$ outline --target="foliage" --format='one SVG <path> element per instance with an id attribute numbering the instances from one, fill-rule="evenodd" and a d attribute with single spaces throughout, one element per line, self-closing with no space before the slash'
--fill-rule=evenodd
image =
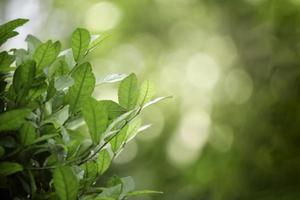
<path id="1" fill-rule="evenodd" d="M 0 53 L 0 146 L 0 172 L 1 180 L 0 184 L 2 196 L 11 199 L 51 199 L 72 200 L 76 199 L 119 200 L 132 196 L 143 194 L 159 193 L 155 191 L 134 191 L 134 183 L 130 177 L 121 178 L 111 177 L 104 186 L 97 184 L 97 181 L 109 167 L 112 161 L 122 150 L 127 142 L 143 129 L 140 125 L 139 115 L 144 108 L 163 99 L 159 98 L 150 101 L 154 92 L 152 84 L 147 81 L 140 88 L 135 73 L 127 76 L 117 74 L 108 76 L 102 83 L 110 83 L 121 81 L 118 91 L 119 103 L 109 100 L 97 100 L 92 96 L 96 83 L 91 65 L 86 59 L 87 54 L 97 46 L 102 40 L 91 41 L 90 33 L 86 29 L 78 28 L 73 32 L 71 40 L 71 48 L 61 52 L 61 45 L 59 41 L 51 41 L 43 42 L 30 34 L 26 40 L 28 49 L 13 49 Z M 10 38 L 19 34 L 13 30 L 28 21 L 24 19 L 17 19 L 0 26 L 0 45 Z M 77 128 L 84 121 L 88 129 L 89 135 L 82 135 Z"/>

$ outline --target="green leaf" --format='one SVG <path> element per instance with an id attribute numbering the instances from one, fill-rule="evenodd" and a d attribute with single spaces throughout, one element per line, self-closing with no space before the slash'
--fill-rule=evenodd
<path id="1" fill-rule="evenodd" d="M 107 111 L 109 120 L 112 120 L 118 117 L 126 112 L 126 109 L 122 107 L 118 104 L 115 102 L 111 100 L 102 100 L 97 102 L 102 106 L 100 107 L 104 107 L 106 110 Z"/>
<path id="2" fill-rule="evenodd" d="M 18 110 L 13 110 L 0 114 L 0 131 L 3 131 L 16 130 L 21 127 L 25 120 L 24 119 L 30 114 L 31 110 L 27 109 L 16 109 Z"/>
<path id="3" fill-rule="evenodd" d="M 32 59 L 31 58 L 27 51 L 24 49 L 17 49 L 13 50 L 15 58 L 16 64 L 16 66 L 18 66 L 22 64 L 28 60 Z"/>
<path id="4" fill-rule="evenodd" d="M 10 68 L 9 68 L 11 64 L 12 64 L 14 60 L 14 56 L 10 55 L 5 51 L 4 51 L 0 53 L 0 72 L 6 72 L 10 70 Z"/>
<path id="5" fill-rule="evenodd" d="M 23 171 L 23 169 L 22 165 L 19 164 L 15 162 L 0 162 L 0 176 L 6 176 L 16 173 L 20 171 Z"/>
<path id="6" fill-rule="evenodd" d="M 98 165 L 96 161 L 92 160 L 92 161 L 87 162 L 82 165 L 81 164 L 81 169 L 85 170 L 84 171 L 84 179 L 85 183 L 86 183 L 90 185 L 94 183 L 96 178 L 97 178 L 98 173 L 97 169 L 98 169 L 97 165 Z"/>
<path id="7" fill-rule="evenodd" d="M 54 127 L 58 128 L 64 124 L 65 122 L 69 117 L 69 105 L 68 105 L 66 106 L 65 106 L 45 119 L 44 124 L 48 123 L 52 123 L 54 126 Z"/>
<path id="8" fill-rule="evenodd" d="M 129 110 L 134 108 L 136 105 L 138 97 L 138 90 L 137 79 L 136 75 L 132 73 L 124 79 L 122 81 L 119 87 L 118 94 L 118 96 L 119 104 L 125 108 Z"/>
<path id="9" fill-rule="evenodd" d="M 95 78 L 93 72 L 92 74 L 92 69 L 90 64 L 88 63 L 83 63 L 82 65 L 78 66 L 76 70 L 73 72 L 72 77 L 74 81 L 74 85 L 70 88 L 68 93 L 67 96 L 67 100 L 70 105 L 70 109 L 71 113 L 76 113 L 79 109 L 82 102 L 91 95 L 94 89 L 95 85 Z"/>
<path id="10" fill-rule="evenodd" d="M 25 97 L 28 93 L 30 88 L 32 85 L 35 75 L 35 62 L 31 60 L 29 60 L 19 66 L 16 70 L 14 74 L 13 81 L 13 87 L 15 92 L 18 96 L 20 98 L 25 98 Z"/>
<path id="11" fill-rule="evenodd" d="M 0 46 L 4 43 L 10 38 L 15 36 L 19 34 L 15 31 L 13 30 L 15 29 L 20 26 L 21 26 L 27 22 L 29 21 L 26 19 L 16 19 L 11 21 L 10 21 L 4 24 L 0 25 Z"/>
<path id="12" fill-rule="evenodd" d="M 135 188 L 135 184 L 132 178 L 133 177 L 123 177 L 125 178 L 121 178 L 122 184 L 122 191 L 120 195 L 120 199 L 122 199 L 128 194 L 126 193 L 132 192 Z"/>
<path id="13" fill-rule="evenodd" d="M 100 35 L 94 35 L 93 34 L 92 39 L 89 45 L 88 51 L 91 51 L 101 44 L 103 41 L 110 37 L 111 36 L 107 34 L 104 34 Z"/>
<path id="14" fill-rule="evenodd" d="M 34 126 L 29 122 L 25 122 L 21 128 L 20 131 L 20 142 L 23 146 L 27 146 L 33 143 L 34 143 L 35 140 L 37 136 Z"/>
<path id="15" fill-rule="evenodd" d="M 91 97 L 88 97 L 84 102 L 82 105 L 82 113 L 86 123 L 89 129 L 89 131 L 92 141 L 97 145 L 100 141 L 101 137 L 105 131 L 107 127 L 108 121 L 108 116 L 106 110 L 101 106 L 100 105 L 97 100 Z"/>
<path id="16" fill-rule="evenodd" d="M 97 164 L 98 174 L 101 175 L 108 169 L 111 163 L 112 159 L 109 153 L 106 149 L 102 149 L 104 150 L 101 150 L 97 159 Z"/>
<path id="17" fill-rule="evenodd" d="M 112 83 L 117 82 L 122 80 L 127 76 L 124 74 L 109 74 L 111 75 L 107 75 L 99 84 L 108 83 Z"/>
<path id="18" fill-rule="evenodd" d="M 43 43 L 40 40 L 34 36 L 29 34 L 26 38 L 25 41 L 27 42 L 28 50 L 31 56 L 32 54 L 33 56 L 33 54 L 37 48 L 38 47 Z"/>
<path id="19" fill-rule="evenodd" d="M 38 72 L 39 71 L 41 71 L 46 67 L 54 62 L 60 52 L 61 44 L 58 42 L 53 43 L 53 42 L 49 40 L 45 43 L 42 43 L 36 50 L 33 56 L 33 57 L 36 62 Z"/>
<path id="20" fill-rule="evenodd" d="M 72 77 L 68 75 L 64 75 L 56 78 L 55 79 L 54 85 L 57 91 L 63 91 L 63 90 L 68 88 L 74 84 L 74 81 Z"/>
<path id="21" fill-rule="evenodd" d="M 141 106 L 145 104 L 147 102 L 151 100 L 151 99 L 154 95 L 155 94 L 154 85 L 153 83 L 149 81 L 144 81 L 142 85 L 140 91 L 139 97 L 137 103 L 137 104 Z"/>
<path id="22" fill-rule="evenodd" d="M 141 125 L 141 120 L 140 118 L 136 118 L 136 119 L 130 122 L 129 127 L 127 131 L 126 140 L 129 141 L 133 139 L 136 135 L 137 134 L 139 129 Z"/>
<path id="23" fill-rule="evenodd" d="M 71 45 L 73 53 L 73 56 L 76 62 L 77 62 L 82 58 L 85 56 L 86 52 L 88 49 L 91 37 L 90 38 L 90 33 L 85 29 L 81 28 L 77 28 L 73 33 L 72 36 Z"/>
<path id="24" fill-rule="evenodd" d="M 152 100 L 145 104 L 142 108 L 143 109 L 144 109 L 152 105 L 164 100 L 170 98 L 172 98 L 172 96 L 168 96 L 164 97 L 159 97 Z"/>
<path id="25" fill-rule="evenodd" d="M 126 197 L 135 196 L 145 195 L 154 194 L 162 194 L 164 193 L 160 191 L 148 190 L 140 190 L 136 191 L 130 192 L 126 194 Z"/>
<path id="26" fill-rule="evenodd" d="M 111 140 L 110 145 L 111 143 L 111 148 L 114 153 L 117 153 L 118 151 L 122 146 L 125 143 L 126 139 L 127 133 L 129 126 L 127 125 L 121 129 L 119 133 L 117 133 L 117 135 Z"/>
<path id="27" fill-rule="evenodd" d="M 58 196 L 60 199 L 61 200 L 76 200 L 79 187 L 79 182 L 76 176 L 71 167 L 65 166 L 60 166 L 55 169 L 53 175 L 53 180 L 55 191 Z"/>
<path id="28" fill-rule="evenodd" d="M 1 145 L 0 148 L 0 158 L 5 154 L 5 150 Z"/>

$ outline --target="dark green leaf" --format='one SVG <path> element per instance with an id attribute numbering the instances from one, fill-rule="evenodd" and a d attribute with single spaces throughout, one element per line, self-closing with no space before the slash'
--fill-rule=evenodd
<path id="1" fill-rule="evenodd" d="M 82 113 L 86 123 L 89 129 L 89 132 L 92 140 L 95 144 L 99 144 L 102 135 L 105 131 L 107 127 L 108 121 L 108 116 L 106 111 L 105 108 L 101 107 L 96 99 L 92 98 L 93 97 L 89 97 L 83 102 L 82 107 Z"/>
<path id="2" fill-rule="evenodd" d="M 10 38 L 15 36 L 19 34 L 15 31 L 13 30 L 15 29 L 20 26 L 21 26 L 27 22 L 29 21 L 26 19 L 16 19 L 11 21 L 10 21 L 4 24 L 0 25 L 0 46 Z"/>
<path id="3" fill-rule="evenodd" d="M 23 169 L 22 165 L 19 164 L 15 162 L 0 162 L 0 176 L 7 176 L 23 170 Z"/>
<path id="4" fill-rule="evenodd" d="M 79 187 L 79 182 L 76 176 L 71 167 L 65 166 L 60 166 L 55 169 L 53 175 L 53 181 L 56 194 L 59 196 L 60 200 L 76 200 Z"/>
<path id="5" fill-rule="evenodd" d="M 0 148 L 0 158 L 5 154 L 5 150 L 1 145 Z"/>
<path id="6" fill-rule="evenodd" d="M 91 37 L 90 38 L 90 34 L 86 29 L 80 28 L 78 28 L 73 32 L 72 37 L 71 45 L 73 53 L 73 56 L 76 62 L 77 62 L 82 58 L 84 57 L 88 49 Z"/>
<path id="7" fill-rule="evenodd" d="M 11 64 L 12 64 L 14 60 L 14 56 L 10 55 L 5 51 L 4 51 L 0 53 L 0 72 L 6 72 L 10 70 L 10 68 L 9 68 Z"/>
<path id="8" fill-rule="evenodd" d="M 14 110 L 8 111 L 4 113 L 0 114 L 0 131 L 16 130 L 17 129 L 21 127 L 21 126 L 24 122 L 25 117 L 26 117 L 30 114 L 31 110 L 27 109 L 17 109 L 19 110 Z"/>
<path id="9" fill-rule="evenodd" d="M 137 78 L 135 74 L 130 74 L 129 76 L 122 80 L 121 84 L 120 84 L 118 92 L 118 96 L 119 104 L 125 108 L 129 110 L 134 108 L 136 105 L 138 97 L 138 91 Z"/>

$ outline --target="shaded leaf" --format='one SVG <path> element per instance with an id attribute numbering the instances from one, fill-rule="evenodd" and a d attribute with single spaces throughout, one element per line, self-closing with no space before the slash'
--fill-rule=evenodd
<path id="1" fill-rule="evenodd" d="M 23 169 L 22 165 L 19 164 L 15 162 L 0 162 L 0 176 L 7 176 L 18 172 L 23 170 Z"/>
<path id="2" fill-rule="evenodd" d="M 0 53 L 0 72 L 6 72 L 10 70 L 10 68 L 9 68 L 11 64 L 12 64 L 14 60 L 14 56 L 10 55 L 5 51 L 4 51 Z"/>
<path id="3" fill-rule="evenodd" d="M 24 122 L 25 118 L 26 117 L 30 114 L 31 110 L 27 109 L 16 109 L 18 110 L 13 110 L 0 114 L 0 131 L 16 130 L 21 127 L 21 126 Z"/>
<path id="4" fill-rule="evenodd" d="M 65 166 L 60 166 L 55 169 L 53 175 L 53 180 L 55 191 L 58 196 L 60 199 L 61 200 L 76 200 L 79 187 L 79 182 L 76 176 L 71 167 Z"/>
<path id="5" fill-rule="evenodd" d="M 57 91 L 63 91 L 63 90 L 68 88 L 74 84 L 74 81 L 72 77 L 67 75 L 62 75 L 64 76 L 60 76 L 55 79 L 54 85 Z"/>
<path id="6" fill-rule="evenodd" d="M 37 134 L 36 134 L 34 126 L 29 122 L 25 122 L 21 128 L 20 131 L 20 143 L 24 146 L 30 145 L 30 144 L 34 143 L 35 140 L 37 136 Z"/>
<path id="7" fill-rule="evenodd" d="M 0 158 L 5 154 L 5 150 L 1 145 L 0 148 Z"/>
<path id="8" fill-rule="evenodd" d="M 27 19 L 23 19 L 19 18 L 8 22 L 4 24 L 0 25 L 0 46 L 10 38 L 15 36 L 19 34 L 15 31 L 13 30 L 15 29 L 20 26 L 21 26 L 27 22 L 29 21 Z"/>

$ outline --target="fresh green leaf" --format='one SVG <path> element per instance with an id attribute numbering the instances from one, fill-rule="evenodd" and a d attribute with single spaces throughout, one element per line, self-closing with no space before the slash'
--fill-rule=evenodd
<path id="1" fill-rule="evenodd" d="M 21 127 L 21 126 L 24 122 L 26 117 L 30 114 L 31 110 L 27 109 L 16 109 L 18 110 L 13 110 L 0 114 L 0 131 L 3 131 L 16 130 Z"/>
<path id="2" fill-rule="evenodd" d="M 23 166 L 18 163 L 14 162 L 0 162 L 0 176 L 6 176 L 16 173 L 20 171 L 23 171 Z"/>
<path id="3" fill-rule="evenodd" d="M 0 46 L 4 43 L 10 38 L 15 36 L 19 34 L 15 31 L 13 30 L 15 29 L 20 26 L 21 26 L 27 22 L 29 21 L 26 19 L 16 19 L 11 21 L 10 21 L 4 24 L 0 25 Z"/>
<path id="4" fill-rule="evenodd" d="M 60 200 L 76 200 L 79 187 L 79 182 L 76 176 L 71 167 L 65 166 L 60 166 L 55 169 L 53 175 L 53 181 L 56 194 L 59 196 Z"/>
<path id="5" fill-rule="evenodd" d="M 105 131 L 107 127 L 108 121 L 108 116 L 106 110 L 102 107 L 99 104 L 97 100 L 91 97 L 88 97 L 84 102 L 82 105 L 82 113 L 86 123 L 89 129 L 89 131 L 92 141 L 97 145 L 100 141 L 101 137 Z"/>
<path id="6" fill-rule="evenodd" d="M 139 97 L 137 103 L 137 104 L 141 106 L 148 102 L 149 101 L 150 101 L 153 96 L 155 92 L 154 88 L 154 84 L 153 83 L 149 81 L 145 81 L 142 85 L 140 91 Z"/>
<path id="7" fill-rule="evenodd" d="M 118 104 L 115 102 L 111 100 L 102 100 L 97 102 L 99 103 L 101 107 L 105 108 L 108 114 L 109 120 L 112 120 L 120 116 L 126 112 L 126 109 L 122 107 Z"/>
<path id="8" fill-rule="evenodd" d="M 13 50 L 15 58 L 16 64 L 16 66 L 18 66 L 22 64 L 28 60 L 32 59 L 31 58 L 27 51 L 24 49 L 17 49 Z"/>
<path id="9" fill-rule="evenodd" d="M 39 39 L 32 35 L 28 35 L 25 40 L 27 42 L 28 50 L 31 55 L 33 55 L 33 54 L 37 48 L 38 47 L 43 43 L 39 40 Z"/>
<path id="10" fill-rule="evenodd" d="M 72 37 L 71 45 L 73 53 L 73 56 L 76 62 L 77 62 L 82 58 L 84 57 L 88 49 L 91 38 L 90 34 L 86 29 L 80 28 L 78 28 L 73 32 Z"/>
<path id="11" fill-rule="evenodd" d="M 33 57 L 36 62 L 37 70 L 40 71 L 41 71 L 46 67 L 54 62 L 60 51 L 61 45 L 58 41 L 54 43 L 50 40 L 45 43 L 43 43 L 39 46 L 37 48 L 33 56 Z"/>
<path id="12" fill-rule="evenodd" d="M 91 64 L 87 63 L 83 63 L 82 65 L 78 66 L 78 67 L 74 72 L 72 76 L 72 77 L 74 81 L 74 85 L 70 88 L 68 93 L 67 96 L 67 100 L 70 105 L 70 109 L 71 113 L 75 113 L 79 110 L 80 106 L 92 93 L 94 89 L 95 85 L 95 78 L 92 72 Z"/>
<path id="13" fill-rule="evenodd" d="M 126 139 L 128 141 L 132 140 L 136 135 L 137 134 L 139 129 L 141 125 L 141 120 L 140 118 L 136 118 L 136 119 L 130 122 L 127 132 Z"/>
<path id="14" fill-rule="evenodd" d="M 68 75 L 62 75 L 64 76 L 57 77 L 55 80 L 55 81 L 54 85 L 57 91 L 63 91 L 63 90 L 68 88 L 74 84 L 74 81 L 72 77 Z"/>
<path id="15" fill-rule="evenodd" d="M 138 90 L 137 79 L 136 75 L 132 73 L 124 79 L 122 81 L 119 87 L 118 94 L 118 96 L 119 104 L 125 108 L 129 110 L 134 108 L 136 105 L 138 97 Z"/>
<path id="16" fill-rule="evenodd" d="M 120 132 L 118 132 L 116 136 L 111 140 L 110 145 L 111 143 L 111 148 L 114 153 L 117 153 L 120 148 L 121 146 L 122 148 L 122 144 L 124 144 L 126 140 L 127 133 L 129 126 L 127 125 L 121 129 Z"/>
<path id="17" fill-rule="evenodd" d="M 103 35 L 98 35 L 92 36 L 92 38 L 88 48 L 88 51 L 91 51 L 101 44 L 103 41 L 110 37 L 110 35 L 106 34 L 101 34 Z"/>
<path id="18" fill-rule="evenodd" d="M 69 105 L 65 106 L 51 115 L 47 118 L 46 118 L 44 122 L 45 124 L 47 123 L 51 123 L 57 128 L 63 125 L 65 122 L 69 117 Z"/>
<path id="19" fill-rule="evenodd" d="M 107 75 L 99 84 L 108 83 L 112 83 L 120 81 L 121 81 L 127 76 L 124 74 L 109 74 L 111 75 Z"/>
<path id="20" fill-rule="evenodd" d="M 159 97 L 152 100 L 145 104 L 142 108 L 144 109 L 148 107 L 161 101 L 169 98 L 172 98 L 172 96 L 167 96 L 165 97 Z"/>
<path id="21" fill-rule="evenodd" d="M 21 128 L 20 131 L 20 142 L 23 146 L 27 146 L 33 143 L 34 143 L 35 140 L 37 136 L 34 126 L 29 122 L 25 122 Z"/>
<path id="22" fill-rule="evenodd" d="M 97 159 L 97 164 L 98 174 L 101 175 L 108 169 L 111 163 L 112 158 L 111 157 L 109 153 L 106 149 L 102 149 L 104 150 L 101 150 Z"/>

